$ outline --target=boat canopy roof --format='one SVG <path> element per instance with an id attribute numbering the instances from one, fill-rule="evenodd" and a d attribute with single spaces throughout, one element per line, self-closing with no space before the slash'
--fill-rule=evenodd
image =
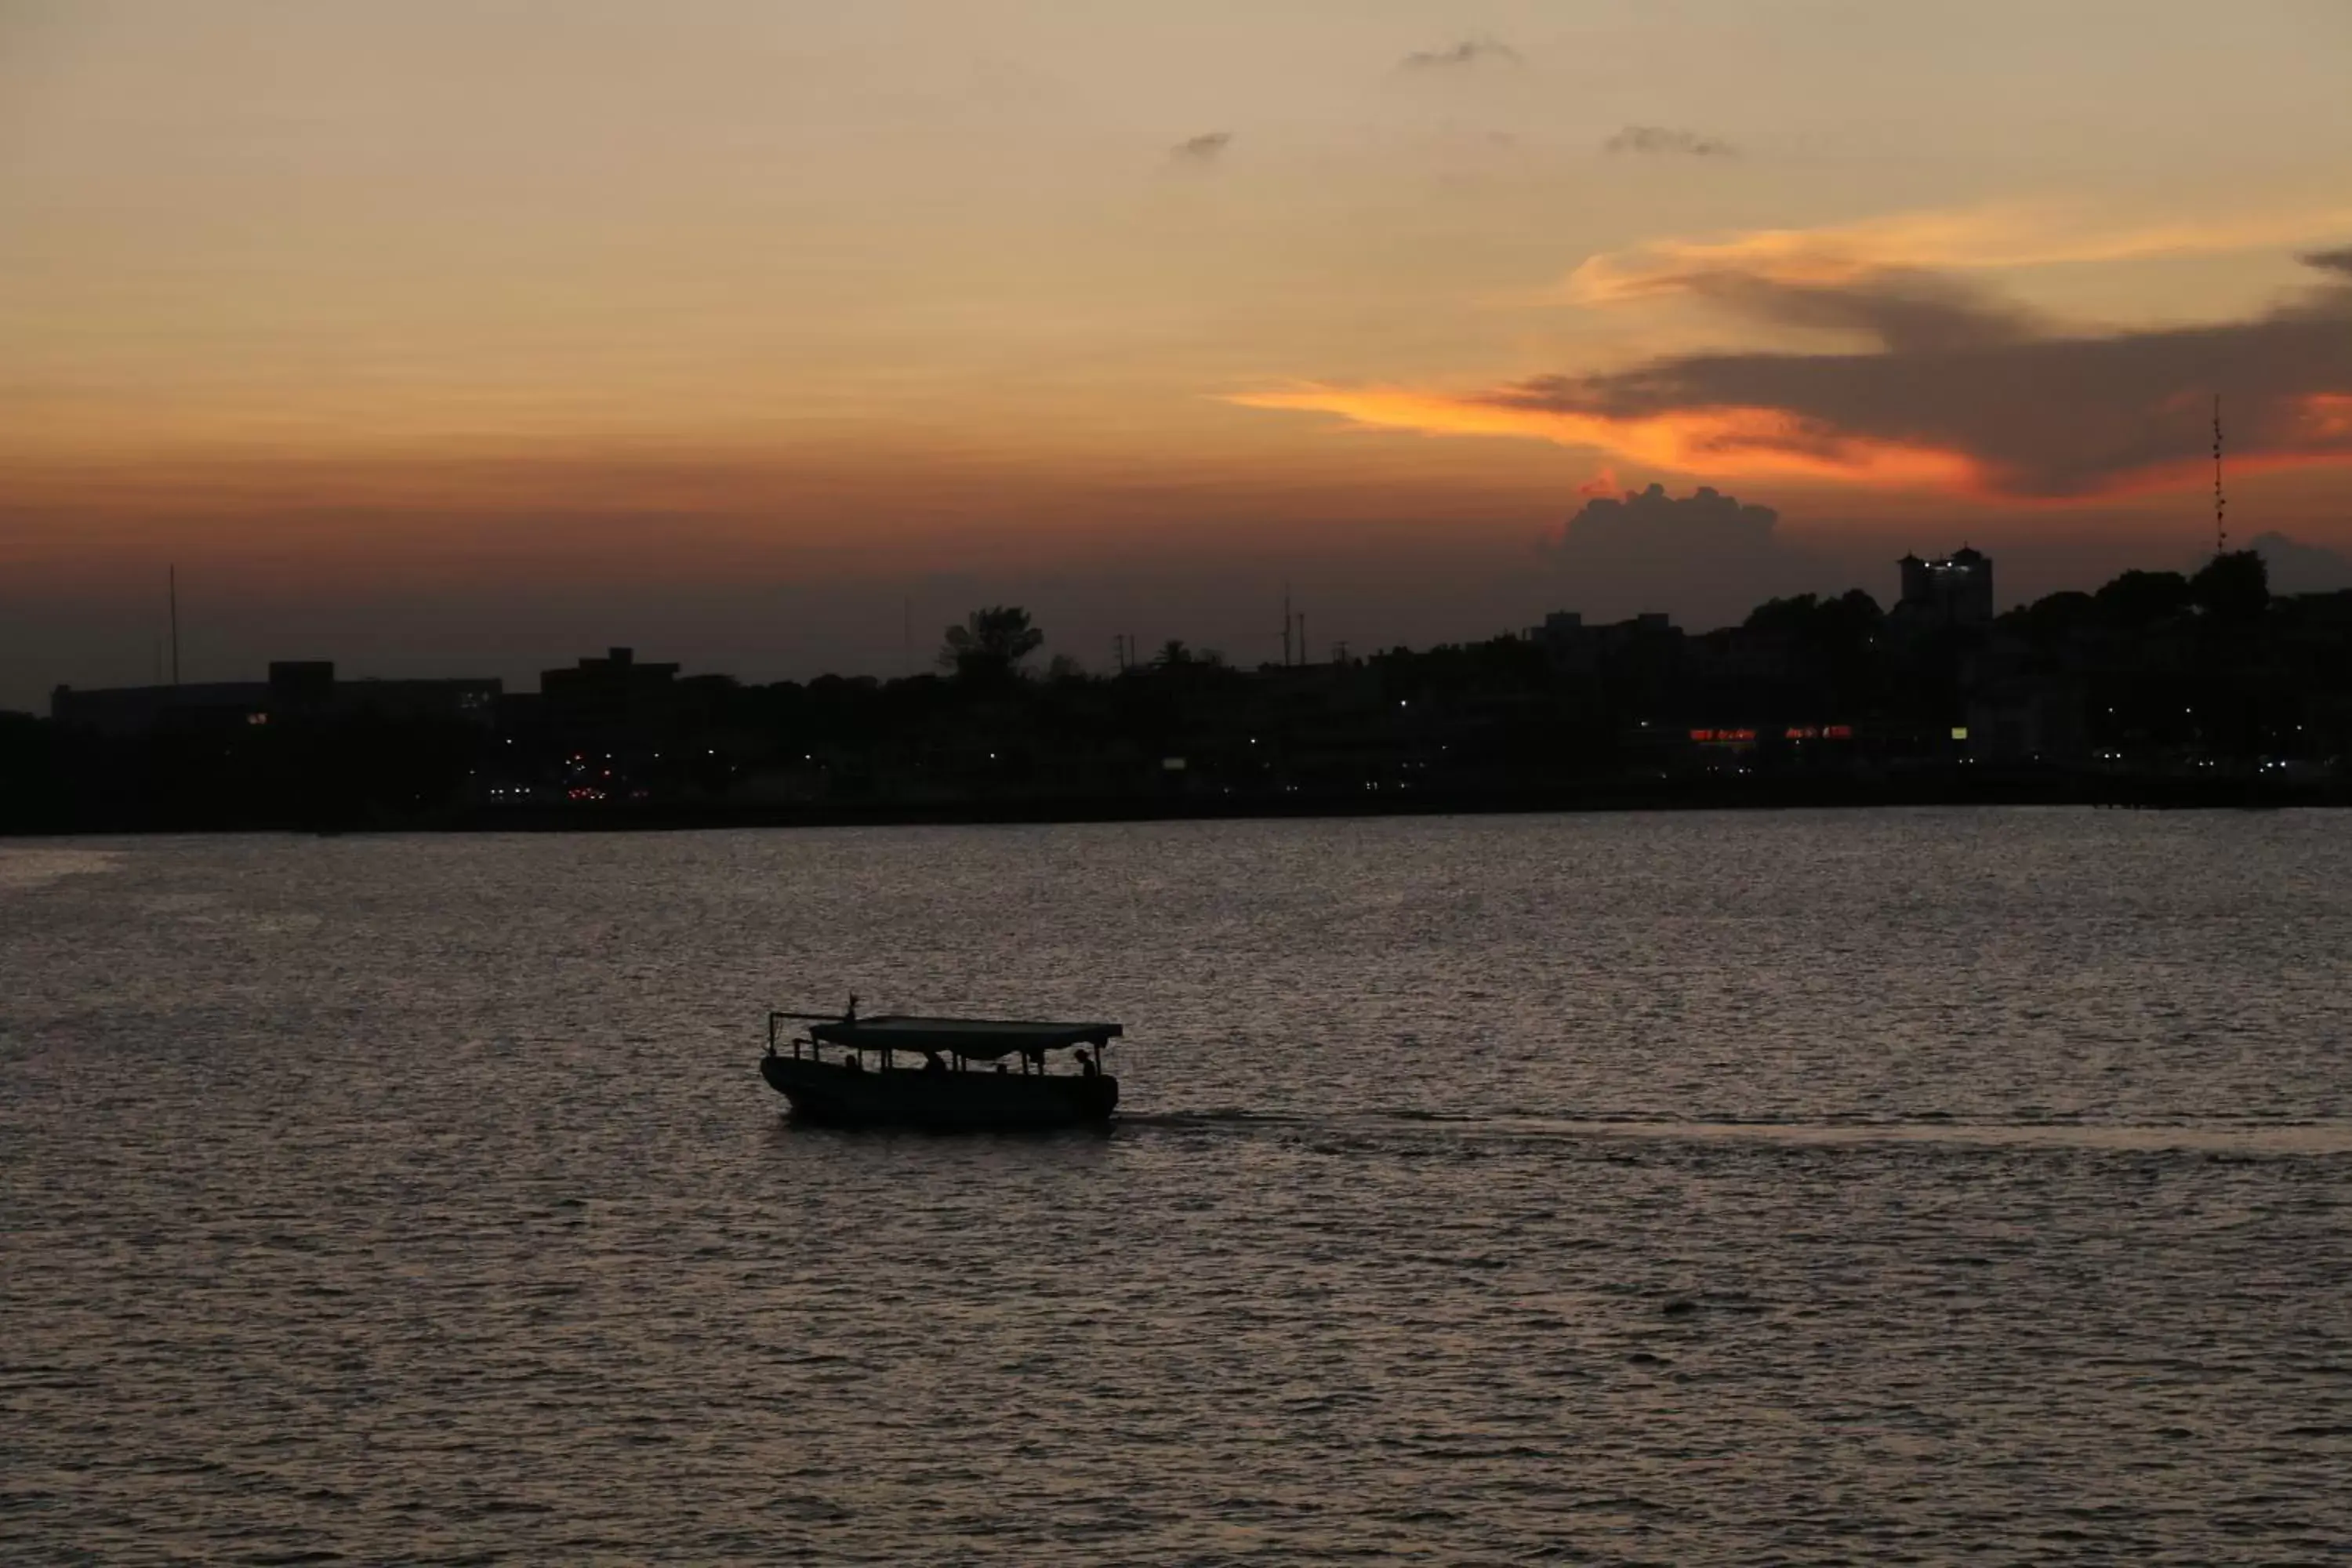
<path id="1" fill-rule="evenodd" d="M 1035 1053 L 1091 1044 L 1098 1048 L 1123 1032 L 1117 1023 L 1034 1022 L 883 1015 L 868 1018 L 814 1023 L 808 1033 L 817 1041 L 848 1047 L 955 1053 L 972 1059 L 991 1060 L 1009 1055 Z"/>

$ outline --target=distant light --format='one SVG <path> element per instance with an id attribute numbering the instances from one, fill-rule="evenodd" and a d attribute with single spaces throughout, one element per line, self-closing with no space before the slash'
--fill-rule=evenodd
<path id="1" fill-rule="evenodd" d="M 1950 738 L 1957 742 L 1966 742 L 1969 737 L 1969 729 L 1965 726 L 1954 726 L 1950 731 Z"/>

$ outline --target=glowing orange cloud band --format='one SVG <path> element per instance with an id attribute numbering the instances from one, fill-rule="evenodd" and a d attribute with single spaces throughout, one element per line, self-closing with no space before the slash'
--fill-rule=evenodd
<path id="1" fill-rule="evenodd" d="M 2111 475 L 2105 483 L 2083 493 L 2055 496 L 2021 494 L 2003 483 L 1997 468 L 1967 452 L 1859 436 L 1780 408 L 1704 405 L 1631 418 L 1528 407 L 1500 398 L 1466 397 L 1391 387 L 1349 388 L 1311 384 L 1289 390 L 1234 395 L 1227 401 L 1252 408 L 1330 413 L 1360 426 L 1440 436 L 1511 437 L 1596 449 L 1650 468 L 1707 479 L 1790 478 L 1822 479 L 1884 489 L 1929 489 L 1977 500 L 1998 500 L 2053 508 L 2092 505 L 2201 482 L 2209 471 L 2196 460 L 2161 464 Z M 2352 437 L 2352 395 L 2326 394 L 2300 399 L 2292 422 L 2310 444 L 2252 451 L 2231 461 L 2240 473 L 2351 464 Z"/>
<path id="2" fill-rule="evenodd" d="M 1669 239 L 1593 256 L 1570 273 L 1562 290 L 1568 301 L 1587 306 L 1607 306 L 1684 292 L 1696 278 L 1727 271 L 1789 285 L 1824 287 L 1843 284 L 1885 269 L 1987 270 L 2224 252 L 2319 243 L 2352 232 L 2352 207 L 2102 228 L 2060 208 L 2011 205 L 1952 211 L 1900 214 L 1842 226 L 1748 231 L 1714 240 Z"/>
<path id="3" fill-rule="evenodd" d="M 1227 400 L 1252 408 L 1332 413 L 1363 426 L 1441 435 L 1512 437 L 1600 449 L 1643 466 L 1706 478 L 1785 477 L 1828 479 L 1880 487 L 1973 489 L 1981 486 L 1978 462 L 1963 453 L 1854 436 L 1774 407 L 1689 407 L 1652 416 L 1623 417 L 1517 406 L 1503 401 L 1424 393 L 1392 387 L 1349 388 L 1312 384 L 1290 390 L 1234 395 Z"/>
<path id="4" fill-rule="evenodd" d="M 2352 440 L 2352 394 L 2317 394 L 2305 399 L 2301 410 L 2303 422 L 2308 434 L 2316 440 Z"/>

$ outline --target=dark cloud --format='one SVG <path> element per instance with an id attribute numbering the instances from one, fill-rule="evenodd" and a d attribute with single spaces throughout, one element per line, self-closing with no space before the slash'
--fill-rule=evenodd
<path id="1" fill-rule="evenodd" d="M 1610 154 L 1672 155 L 1700 157 L 1736 157 L 1738 150 L 1728 142 L 1686 130 L 1644 125 L 1626 125 L 1602 143 L 1602 150 Z"/>
<path id="2" fill-rule="evenodd" d="M 1406 56 L 1401 63 L 1402 68 L 1413 70 L 1475 66 L 1484 61 L 1518 63 L 1521 57 L 1508 46 L 1490 37 L 1477 37 L 1465 39 L 1446 49 L 1415 51 Z"/>
<path id="3" fill-rule="evenodd" d="M 1177 163 L 1196 165 L 1215 163 L 1228 148 L 1234 138 L 1231 132 L 1213 132 L 1192 137 L 1175 145 L 1171 151 L 1171 158 Z"/>
<path id="4" fill-rule="evenodd" d="M 1675 289 L 1750 319 L 1810 330 L 1859 331 L 1892 353 L 1908 353 L 2012 342 L 2046 332 L 2045 320 L 1970 281 L 1918 268 L 1881 268 L 1832 286 L 1799 284 L 1729 267 L 1696 269 L 1674 276 Z"/>
<path id="5" fill-rule="evenodd" d="M 2352 587 L 2352 557 L 2326 547 L 2310 544 L 2272 531 L 2254 537 L 2248 546 L 2263 557 L 2268 571 L 2272 591 L 2283 594 L 2334 592 Z"/>
<path id="6" fill-rule="evenodd" d="M 2301 258 L 2305 263 L 2317 268 L 2352 276 L 2352 246 L 2305 254 Z"/>
<path id="7" fill-rule="evenodd" d="M 1878 352 L 1709 353 L 1673 357 L 1610 374 L 1538 377 L 1475 400 L 1494 407 L 1635 420 L 1729 408 L 1778 410 L 1791 421 L 1783 436 L 1745 437 L 1750 447 L 1827 458 L 1855 440 L 1959 455 L 1976 464 L 1984 492 L 2024 498 L 2073 498 L 2122 492 L 2199 455 L 2210 442 L 2210 398 L 2219 392 L 2229 411 L 2231 451 L 2242 460 L 2352 460 L 2352 286 L 2333 283 L 2252 321 L 2092 335 L 2053 331 L 2029 316 L 1948 281 L 1908 274 L 1872 273 L 1844 284 L 1799 286 L 1729 272 L 1706 283 L 1713 299 L 1768 321 L 1871 331 L 1884 345 Z"/>
<path id="8" fill-rule="evenodd" d="M 1648 610 L 1672 609 L 1693 626 L 1705 627 L 1738 618 L 1764 597 L 1822 589 L 1832 569 L 1777 535 L 1778 512 L 1702 486 L 1689 497 L 1675 498 L 1655 483 L 1642 491 L 1591 500 L 1566 523 L 1551 544 L 1573 610 L 1612 620 Z"/>

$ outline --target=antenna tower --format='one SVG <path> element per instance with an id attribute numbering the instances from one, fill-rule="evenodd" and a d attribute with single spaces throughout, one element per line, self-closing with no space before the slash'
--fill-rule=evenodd
<path id="1" fill-rule="evenodd" d="M 167 597 L 169 615 L 171 654 L 171 684 L 175 688 L 180 685 L 180 657 L 179 626 L 176 604 L 176 563 L 167 566 Z"/>
<path id="2" fill-rule="evenodd" d="M 2216 393 L 2213 403 L 2214 515 L 2216 532 L 2215 552 L 2217 556 L 2226 552 L 2228 537 L 2226 528 L 2222 468 L 2223 442 L 2221 395 Z"/>

